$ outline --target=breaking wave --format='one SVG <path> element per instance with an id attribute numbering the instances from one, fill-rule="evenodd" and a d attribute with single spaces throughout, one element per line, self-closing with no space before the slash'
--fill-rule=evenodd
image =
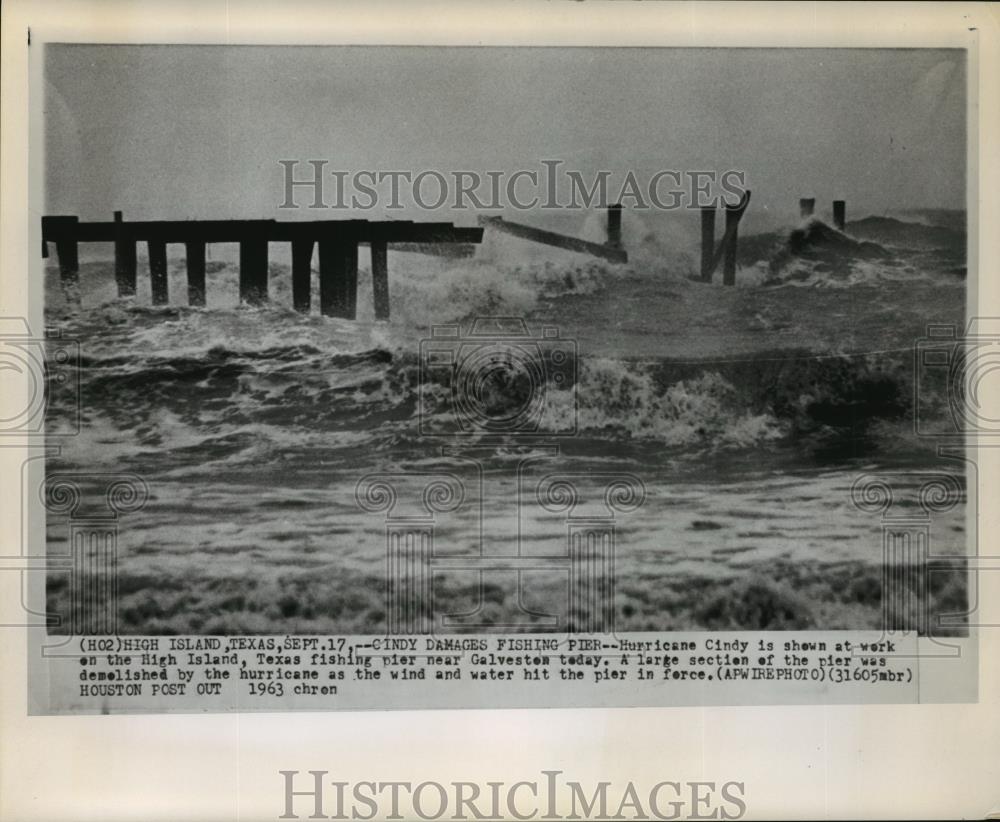
<path id="1" fill-rule="evenodd" d="M 733 308 L 732 291 L 696 282 L 691 248 L 630 218 L 625 226 L 634 251 L 628 266 L 596 261 L 490 234 L 475 258 L 453 260 L 391 251 L 392 323 L 375 323 L 369 301 L 360 298 L 358 322 L 318 316 L 314 281 L 314 314 L 298 314 L 291 307 L 289 266 L 279 258 L 271 262 L 271 302 L 262 308 L 238 305 L 238 266 L 222 258 L 209 263 L 208 307 L 150 307 L 146 277 L 134 299 L 117 299 L 111 262 L 90 261 L 81 269 L 80 307 L 64 298 L 54 266 L 47 269 L 47 320 L 66 339 L 81 341 L 80 402 L 49 403 L 48 424 L 58 427 L 80 412 L 86 424 L 74 444 L 80 463 L 152 458 L 181 467 L 197 452 L 207 460 L 277 460 L 290 449 L 327 449 L 345 455 L 418 443 L 421 422 L 446 427 L 461 412 L 452 387 L 421 375 L 420 349 L 434 325 L 456 324 L 465 332 L 477 316 L 557 317 L 563 339 L 586 332 L 595 308 L 611 293 L 641 320 L 627 356 L 582 350 L 575 354 L 571 385 L 544 385 L 538 430 L 573 431 L 590 441 L 645 443 L 673 450 L 746 449 L 805 436 L 859 437 L 874 422 L 901 420 L 909 413 L 912 376 L 903 365 L 909 352 L 887 357 L 815 356 L 815 350 L 768 347 L 779 325 L 773 306 Z M 779 286 L 848 288 L 911 279 L 933 284 L 961 282 L 954 270 L 964 259 L 964 235 L 956 229 L 884 218 L 865 218 L 840 231 L 814 219 L 790 231 L 741 238 L 739 284 L 765 292 Z M 744 358 L 674 357 L 671 303 L 696 307 L 709 322 L 723 316 L 746 324 L 742 338 L 765 340 Z M 186 289 L 184 260 L 172 259 L 168 285 L 173 296 Z M 361 254 L 360 295 L 370 293 L 370 273 Z M 617 318 L 609 316 L 601 338 L 615 343 Z M 596 237 L 604 227 L 594 224 L 588 228 Z"/>
<path id="2" fill-rule="evenodd" d="M 887 217 L 867 217 L 849 224 L 841 231 L 816 218 L 811 218 L 787 232 L 758 235 L 748 238 L 740 252 L 742 263 L 752 270 L 743 279 L 744 284 L 847 288 L 858 285 L 920 279 L 932 281 L 965 280 L 966 237 L 964 231 L 931 224 L 904 221 Z"/>

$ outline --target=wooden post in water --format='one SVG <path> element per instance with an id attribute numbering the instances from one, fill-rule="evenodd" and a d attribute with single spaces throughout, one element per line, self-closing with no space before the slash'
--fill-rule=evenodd
<path id="1" fill-rule="evenodd" d="M 710 282 L 715 270 L 722 260 L 724 264 L 723 281 L 724 285 L 734 285 L 735 281 L 738 237 L 738 225 L 750 202 L 751 192 L 746 190 L 737 204 L 725 205 L 725 230 L 718 249 L 714 250 L 714 209 L 702 209 L 703 246 L 702 271 L 703 280 Z"/>
<path id="2" fill-rule="evenodd" d="M 240 291 L 240 301 L 253 305 L 258 305 L 266 301 L 268 297 L 268 242 L 266 237 L 256 237 L 240 240 L 240 269 L 239 273 Z"/>
<path id="3" fill-rule="evenodd" d="M 376 320 L 388 320 L 390 316 L 390 311 L 387 254 L 387 243 L 383 240 L 377 240 L 373 239 L 370 244 L 373 288 L 374 311 Z"/>
<path id="4" fill-rule="evenodd" d="M 607 245 L 612 248 L 619 249 L 623 248 L 622 241 L 622 207 L 620 203 L 609 206 L 607 213 Z"/>
<path id="5" fill-rule="evenodd" d="M 151 283 L 151 296 L 153 305 L 164 305 L 169 302 L 167 268 L 166 242 L 162 240 L 156 239 L 149 239 L 147 243 Z"/>
<path id="6" fill-rule="evenodd" d="M 326 315 L 355 319 L 357 311 L 357 280 L 358 244 L 363 242 L 373 246 L 373 271 L 376 313 L 381 320 L 389 318 L 387 247 L 400 243 L 416 251 L 445 244 L 465 250 L 482 241 L 483 228 L 460 228 L 449 223 L 415 223 L 411 221 L 323 220 L 307 224 L 260 220 L 168 220 L 125 223 L 122 212 L 115 211 L 113 220 L 83 223 L 75 216 L 42 216 L 42 254 L 49 254 L 49 244 L 55 243 L 62 282 L 71 300 L 79 280 L 79 242 L 114 243 L 115 252 L 115 277 L 119 294 L 125 296 L 136 292 L 136 254 L 138 242 L 147 243 L 152 301 L 155 306 L 169 303 L 167 243 L 186 245 L 189 304 L 202 307 L 206 301 L 206 262 L 208 242 L 238 242 L 240 246 L 240 299 L 253 305 L 268 298 L 268 242 L 292 242 L 294 303 L 297 310 L 309 312 L 312 249 L 320 236 L 321 310 Z M 624 250 L 494 219 L 510 233 L 618 262 L 628 261 Z"/>
<path id="7" fill-rule="evenodd" d="M 79 273 L 78 246 L 76 236 L 79 220 L 76 216 L 52 216 L 43 218 L 43 237 L 50 232 L 56 235 L 56 251 L 60 272 L 60 277 L 63 287 L 78 285 Z"/>
<path id="8" fill-rule="evenodd" d="M 742 209 L 738 206 L 726 206 L 725 212 L 726 216 L 726 243 L 723 261 L 723 284 L 727 286 L 735 286 L 736 278 L 737 250 L 738 242 L 738 224 L 742 216 Z"/>
<path id="9" fill-rule="evenodd" d="M 800 216 L 803 218 L 809 217 L 814 214 L 815 204 L 815 198 L 800 198 Z"/>
<path id="10" fill-rule="evenodd" d="M 294 239 L 292 243 L 292 284 L 294 309 L 302 313 L 309 313 L 311 306 L 311 278 L 312 270 L 311 266 L 314 246 L 314 239 Z"/>
<path id="11" fill-rule="evenodd" d="M 846 221 L 846 202 L 843 200 L 833 200 L 833 219 L 835 227 L 841 231 L 845 231 Z"/>
<path id="12" fill-rule="evenodd" d="M 342 235 L 333 239 L 320 239 L 319 244 L 320 291 L 321 314 L 331 316 L 347 319 L 356 319 L 358 240 L 352 235 Z"/>
<path id="13" fill-rule="evenodd" d="M 68 238 L 57 241 L 56 246 L 59 264 L 61 281 L 64 287 L 78 285 L 79 275 L 78 245 L 75 238 Z"/>
<path id="14" fill-rule="evenodd" d="M 596 243 L 509 221 L 503 218 L 480 215 L 478 219 L 481 225 L 524 239 L 580 253 L 584 253 L 617 263 L 628 263 L 628 256 L 624 249 L 612 247 L 606 243 Z"/>
<path id="15" fill-rule="evenodd" d="M 712 264 L 714 257 L 716 206 L 701 206 L 701 278 L 703 282 L 712 282 L 713 268 Z"/>
<path id="16" fill-rule="evenodd" d="M 115 250 L 115 273 L 118 297 L 134 296 L 136 292 L 137 276 L 136 244 L 134 239 L 126 238 L 122 229 L 123 215 L 122 211 L 114 211 L 114 221 L 116 225 Z"/>
<path id="17" fill-rule="evenodd" d="M 186 254 L 186 261 L 188 288 L 188 297 L 189 305 L 194 306 L 204 307 L 206 303 L 206 245 L 204 241 L 193 240 L 185 242 Z"/>

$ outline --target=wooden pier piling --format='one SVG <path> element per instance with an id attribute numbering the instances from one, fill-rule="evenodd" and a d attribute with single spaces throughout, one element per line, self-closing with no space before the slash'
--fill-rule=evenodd
<path id="1" fill-rule="evenodd" d="M 73 240 L 63 240 L 56 243 L 61 281 L 64 286 L 77 286 L 79 278 L 79 269 L 78 246 L 77 242 Z"/>
<path id="2" fill-rule="evenodd" d="M 149 239 L 147 243 L 150 273 L 151 295 L 153 305 L 165 305 L 169 303 L 166 245 L 165 241 L 158 239 Z"/>
<path id="3" fill-rule="evenodd" d="M 136 243 L 145 242 L 148 249 L 152 300 L 154 305 L 169 304 L 167 247 L 168 243 L 186 245 L 189 305 L 206 304 L 206 250 L 209 243 L 238 243 L 240 247 L 240 299 L 253 305 L 268 299 L 268 242 L 289 243 L 292 247 L 292 287 L 295 310 L 310 311 L 312 250 L 319 244 L 321 311 L 326 315 L 354 319 L 357 312 L 357 268 L 359 244 L 371 244 L 376 317 L 387 320 L 389 311 L 387 247 L 424 251 L 446 245 L 465 255 L 483 238 L 483 229 L 438 222 L 343 220 L 289 221 L 263 220 L 177 220 L 125 222 L 118 211 L 112 221 L 81 223 L 76 216 L 42 216 L 42 255 L 49 254 L 49 243 L 55 244 L 63 285 L 75 285 L 79 278 L 78 243 L 114 243 L 115 277 L 120 296 L 131 296 L 136 290 Z M 601 256 L 625 260 L 624 251 L 574 239 L 578 247 L 599 250 Z"/>
<path id="4" fill-rule="evenodd" d="M 320 295 L 320 307 L 322 315 L 354 320 L 356 317 L 358 243 L 353 237 L 341 237 L 334 239 L 324 239 L 319 241 Z"/>
<path id="5" fill-rule="evenodd" d="M 239 275 L 240 301 L 252 305 L 259 305 L 267 301 L 268 295 L 268 243 L 266 237 L 246 238 L 240 242 Z"/>
<path id="6" fill-rule="evenodd" d="M 311 308 L 312 257 L 315 243 L 312 239 L 297 239 L 292 241 L 292 279 L 293 305 L 295 310 L 304 313 L 309 313 Z"/>
<path id="7" fill-rule="evenodd" d="M 703 282 L 711 282 L 713 271 L 711 267 L 714 255 L 716 206 L 702 206 L 701 211 L 701 278 Z"/>
<path id="8" fill-rule="evenodd" d="M 799 202 L 800 208 L 800 216 L 803 218 L 809 217 L 814 214 L 815 206 L 815 198 L 801 198 Z"/>
<path id="9" fill-rule="evenodd" d="M 620 249 L 623 247 L 622 238 L 622 206 L 620 203 L 609 206 L 607 213 L 607 246 L 614 249 Z"/>
<path id="10" fill-rule="evenodd" d="M 51 216 L 42 218 L 43 248 L 50 237 L 55 242 L 57 258 L 60 272 L 60 279 L 63 286 L 74 286 L 78 283 L 79 273 L 78 243 L 77 232 L 79 221 L 76 216 Z"/>
<path id="11" fill-rule="evenodd" d="M 389 320 L 390 314 L 387 251 L 387 242 L 373 239 L 370 244 L 374 310 L 376 320 Z"/>
<path id="12" fill-rule="evenodd" d="M 751 192 L 746 190 L 737 205 L 725 205 L 725 230 L 719 246 L 715 249 L 714 234 L 715 210 L 711 207 L 702 207 L 702 254 L 701 277 L 703 281 L 710 282 L 719 263 L 723 261 L 723 284 L 730 286 L 735 285 L 738 241 L 738 225 L 749 204 Z"/>
<path id="13" fill-rule="evenodd" d="M 833 221 L 836 228 L 840 231 L 844 231 L 846 224 L 846 202 L 843 200 L 833 200 Z"/>
<path id="14" fill-rule="evenodd" d="M 116 225 L 115 247 L 115 274 L 118 297 L 135 296 L 137 283 L 137 262 L 136 245 L 135 240 L 125 237 L 122 228 L 123 216 L 121 211 L 114 211 L 114 221 Z"/>
<path id="15" fill-rule="evenodd" d="M 188 289 L 188 305 L 202 307 L 206 306 L 206 283 L 205 279 L 206 267 L 206 244 L 202 241 L 193 240 L 185 242 L 186 254 L 186 262 Z"/>
<path id="16" fill-rule="evenodd" d="M 738 206 L 726 206 L 725 213 L 725 222 L 726 228 L 724 237 L 723 284 L 727 286 L 735 286 L 736 278 L 738 235 L 738 224 L 742 216 L 742 211 Z"/>

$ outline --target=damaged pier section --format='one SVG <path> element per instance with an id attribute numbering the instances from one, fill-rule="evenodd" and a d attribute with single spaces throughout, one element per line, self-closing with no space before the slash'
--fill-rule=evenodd
<path id="1" fill-rule="evenodd" d="M 387 249 L 397 243 L 407 250 L 430 250 L 441 244 L 453 244 L 463 251 L 482 241 L 483 228 L 432 222 L 347 220 L 281 222 L 273 220 L 124 221 L 120 210 L 111 222 L 81 222 L 77 216 L 46 216 L 42 218 L 42 254 L 48 257 L 48 243 L 55 245 L 63 286 L 75 286 L 79 280 L 79 243 L 101 242 L 114 244 L 116 284 L 120 298 L 136 294 L 137 272 L 137 243 L 146 243 L 153 305 L 169 305 L 167 270 L 167 244 L 184 244 L 187 253 L 188 305 L 205 306 L 206 287 L 206 246 L 211 243 L 239 243 L 239 288 L 241 301 L 256 306 L 268 301 L 269 243 L 278 242 L 291 244 L 293 305 L 300 312 L 311 311 L 310 285 L 313 255 L 318 254 L 321 314 L 346 319 L 357 318 L 358 246 L 368 245 L 371 250 L 375 319 L 389 319 L 389 278 Z"/>

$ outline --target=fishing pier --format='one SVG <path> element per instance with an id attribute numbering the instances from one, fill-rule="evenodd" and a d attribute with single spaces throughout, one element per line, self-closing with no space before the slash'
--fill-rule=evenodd
<path id="1" fill-rule="evenodd" d="M 716 205 L 701 207 L 701 265 L 700 276 L 702 282 L 711 283 L 721 261 L 723 268 L 722 285 L 731 286 L 736 284 L 738 238 L 739 224 L 749 205 L 751 192 L 746 190 L 738 203 L 724 205 L 725 225 L 722 239 L 716 247 L 716 219 L 717 209 Z M 833 200 L 832 205 L 832 216 L 834 227 L 841 232 L 845 231 L 846 223 L 846 200 Z M 799 203 L 800 218 L 804 220 L 814 217 L 816 198 L 800 198 Z"/>
<path id="2" fill-rule="evenodd" d="M 127 221 L 116 211 L 112 222 L 81 222 L 77 216 L 46 216 L 42 218 L 43 256 L 48 256 L 48 243 L 54 243 L 63 287 L 79 283 L 79 243 L 114 243 L 116 289 L 120 297 L 135 296 L 137 280 L 137 243 L 147 244 L 152 301 L 155 306 L 169 304 L 167 244 L 184 244 L 186 251 L 188 304 L 204 307 L 206 291 L 206 246 L 210 243 L 239 243 L 239 289 L 241 301 L 255 306 L 268 301 L 269 243 L 280 242 L 291 244 L 293 308 L 307 314 L 311 308 L 311 279 L 314 250 L 318 251 L 320 312 L 325 316 L 356 319 L 358 280 L 358 247 L 367 244 L 371 250 L 375 319 L 389 319 L 389 289 L 387 249 L 397 243 L 407 250 L 427 250 L 438 244 L 453 244 L 459 252 L 482 241 L 483 227 L 458 227 L 450 223 L 352 220 L 307 221 L 239 220 Z"/>
<path id="3" fill-rule="evenodd" d="M 187 301 L 192 306 L 206 305 L 206 249 L 209 243 L 235 243 L 239 245 L 239 293 L 241 302 L 256 306 L 268 301 L 269 243 L 290 243 L 293 306 L 303 314 L 311 311 L 312 261 L 318 252 L 320 314 L 327 316 L 356 320 L 358 281 L 358 248 L 363 245 L 370 247 L 375 319 L 389 320 L 389 296 L 388 249 L 449 257 L 471 256 L 487 228 L 533 242 L 596 257 L 618 264 L 629 262 L 622 241 L 622 205 L 616 204 L 607 208 L 607 242 L 597 243 L 492 216 L 481 216 L 477 227 L 462 227 L 443 222 L 345 220 L 279 221 L 273 219 L 230 220 L 125 221 L 119 210 L 109 222 L 81 222 L 77 216 L 42 216 L 42 255 L 47 258 L 49 243 L 54 244 L 63 286 L 71 288 L 79 283 L 79 243 L 113 243 L 116 286 L 120 298 L 136 295 L 138 243 L 147 244 L 152 305 L 169 305 L 167 244 L 184 244 L 186 253 Z M 701 208 L 701 281 L 710 283 L 721 262 L 724 286 L 736 285 L 738 227 L 751 199 L 747 190 L 738 204 L 724 206 L 725 228 L 721 241 L 716 245 L 716 206 Z M 845 224 L 846 202 L 839 200 L 833 202 L 834 225 L 842 231 Z M 813 215 L 815 198 L 800 199 L 800 212 L 803 218 Z"/>

